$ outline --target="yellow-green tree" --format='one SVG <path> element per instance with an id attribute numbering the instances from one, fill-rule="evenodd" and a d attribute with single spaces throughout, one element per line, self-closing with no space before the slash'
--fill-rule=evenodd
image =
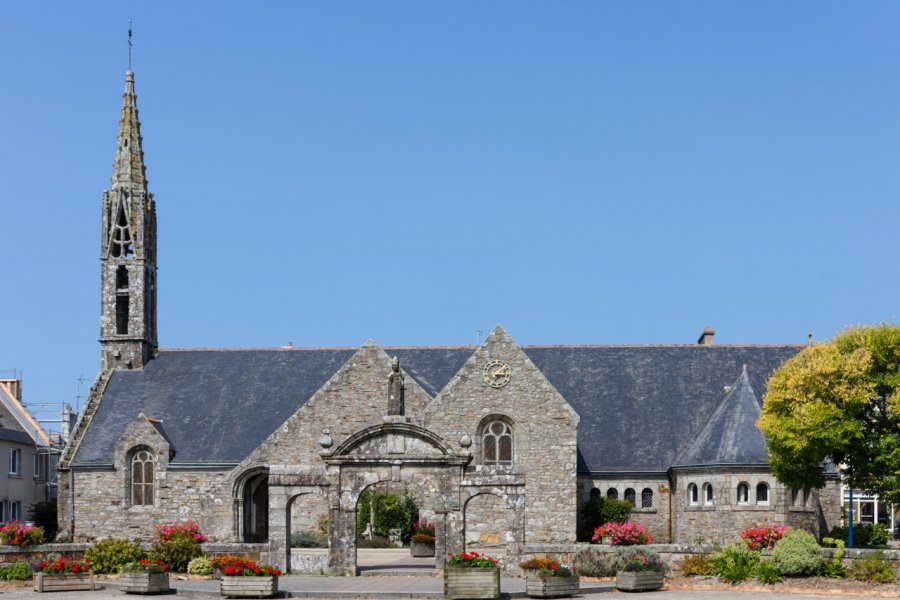
<path id="1" fill-rule="evenodd" d="M 764 433 L 773 472 L 780 481 L 793 488 L 821 488 L 825 482 L 822 466 L 827 459 L 841 467 L 844 481 L 855 488 L 875 490 L 895 501 L 900 501 L 900 325 L 886 324 L 848 328 L 829 341 L 808 347 L 775 371 L 768 384 L 761 416 L 757 424 Z"/>

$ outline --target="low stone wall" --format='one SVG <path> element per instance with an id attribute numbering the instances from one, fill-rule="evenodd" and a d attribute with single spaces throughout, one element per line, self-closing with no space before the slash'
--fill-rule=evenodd
<path id="1" fill-rule="evenodd" d="M 320 575 L 328 572 L 329 552 L 328 548 L 314 549 L 304 549 L 296 548 L 291 550 L 291 559 L 290 570 L 292 574 L 311 574 Z"/>
<path id="2" fill-rule="evenodd" d="M 75 543 L 69 543 L 67 544 L 46 544 L 24 547 L 0 545 L 0 564 L 8 564 L 22 561 L 26 561 L 34 563 L 44 561 L 51 554 L 63 555 L 80 561 L 84 559 L 84 552 L 91 544 Z"/>
<path id="3" fill-rule="evenodd" d="M 566 564 L 573 564 L 575 555 L 581 550 L 588 549 L 603 553 L 615 553 L 616 546 L 580 543 L 576 544 L 526 544 L 522 559 L 553 557 Z M 713 552 L 713 546 L 706 544 L 653 544 L 644 547 L 650 548 L 659 553 L 661 558 L 674 569 L 678 569 L 681 562 L 685 557 L 701 554 L 708 554 Z M 880 551 L 886 559 L 890 561 L 895 569 L 900 567 L 900 550 L 885 550 L 855 549 L 845 549 L 842 561 L 847 567 L 851 567 L 855 561 L 869 557 Z M 822 548 L 823 557 L 830 559 L 835 549 L 831 548 Z M 510 565 L 509 570 L 513 572 L 518 565 Z"/>

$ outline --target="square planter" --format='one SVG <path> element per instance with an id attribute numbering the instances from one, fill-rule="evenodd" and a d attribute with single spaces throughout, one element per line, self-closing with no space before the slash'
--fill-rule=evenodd
<path id="1" fill-rule="evenodd" d="M 456 568 L 446 567 L 444 571 L 444 599 L 455 599 L 498 600 L 500 595 L 500 587 L 499 568 L 495 567 L 481 568 Z"/>
<path id="2" fill-rule="evenodd" d="M 270 598 L 275 596 L 278 591 L 278 576 L 222 576 L 221 581 L 221 595 L 227 598 Z"/>
<path id="3" fill-rule="evenodd" d="M 97 590 L 101 587 L 96 583 L 92 572 L 84 573 L 63 573 L 59 574 L 33 573 L 33 589 L 37 592 Z"/>
<path id="4" fill-rule="evenodd" d="M 169 592 L 169 573 L 122 573 L 120 576 L 120 590 L 128 594 L 149 594 Z"/>
<path id="5" fill-rule="evenodd" d="M 642 591 L 657 590 L 663 588 L 664 576 L 662 572 L 654 571 L 635 571 L 631 572 L 619 571 L 616 574 L 616 589 L 623 591 Z"/>
<path id="6" fill-rule="evenodd" d="M 526 579 L 526 596 L 536 598 L 552 598 L 573 596 L 579 592 L 579 577 L 575 575 L 567 577 L 550 576 L 542 577 L 536 574 L 529 574 Z"/>
<path id="7" fill-rule="evenodd" d="M 410 541 L 410 552 L 412 557 L 431 557 L 435 556 L 435 541 Z"/>

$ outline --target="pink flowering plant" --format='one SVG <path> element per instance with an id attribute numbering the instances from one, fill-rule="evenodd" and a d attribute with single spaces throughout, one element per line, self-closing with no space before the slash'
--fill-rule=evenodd
<path id="1" fill-rule="evenodd" d="M 154 541 L 159 542 L 182 541 L 192 541 L 198 543 L 203 543 L 208 541 L 208 537 L 202 533 L 199 526 L 196 522 L 190 520 L 184 523 L 166 524 L 158 524 L 154 526 Z"/>
<path id="2" fill-rule="evenodd" d="M 22 524 L 14 520 L 5 523 L 0 529 L 0 543 L 7 545 L 19 546 L 21 547 L 39 544 L 43 539 L 43 528 Z"/>
<path id="3" fill-rule="evenodd" d="M 760 550 L 768 548 L 774 548 L 776 542 L 780 540 L 789 528 L 786 526 L 780 526 L 775 524 L 771 524 L 766 526 L 746 529 L 741 533 L 741 537 L 748 549 L 753 550 Z"/>
<path id="4" fill-rule="evenodd" d="M 647 528 L 643 525 L 638 523 L 624 523 L 608 522 L 595 529 L 592 541 L 599 543 L 602 537 L 608 544 L 617 546 L 638 545 L 645 545 L 651 543 L 653 539 Z"/>

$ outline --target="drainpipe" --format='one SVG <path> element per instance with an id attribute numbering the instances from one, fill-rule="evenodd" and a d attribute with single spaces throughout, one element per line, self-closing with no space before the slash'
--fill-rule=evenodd
<path id="1" fill-rule="evenodd" d="M 69 472 L 70 496 L 70 536 L 74 542 L 75 536 L 75 484 L 74 471 L 70 468 Z"/>

